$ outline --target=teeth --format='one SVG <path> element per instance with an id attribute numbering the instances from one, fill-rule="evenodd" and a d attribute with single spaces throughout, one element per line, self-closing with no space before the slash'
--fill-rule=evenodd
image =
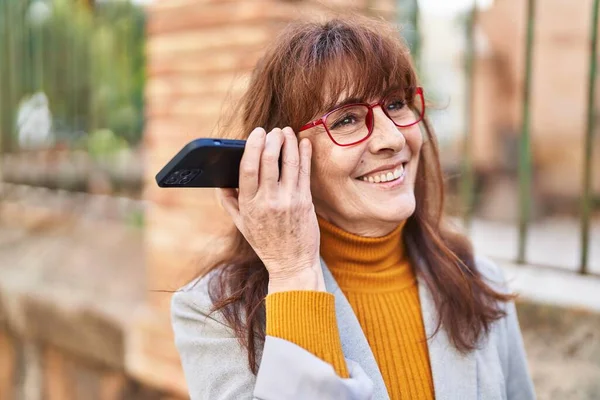
<path id="1" fill-rule="evenodd" d="M 378 175 L 368 176 L 363 177 L 359 178 L 366 182 L 375 183 L 379 183 L 388 182 L 400 178 L 404 173 L 404 167 L 405 166 L 401 165 L 392 172 L 383 173 Z"/>

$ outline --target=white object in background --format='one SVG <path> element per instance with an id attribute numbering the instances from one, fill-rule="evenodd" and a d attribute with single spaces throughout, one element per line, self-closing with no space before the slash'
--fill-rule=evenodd
<path id="1" fill-rule="evenodd" d="M 44 0 L 36 0 L 29 5 L 27 12 L 27 20 L 34 26 L 38 27 L 45 23 L 52 15 L 52 8 L 50 3 Z"/>
<path id="2" fill-rule="evenodd" d="M 18 112 L 17 121 L 17 125 L 19 145 L 21 149 L 39 149 L 46 148 L 52 144 L 54 140 L 52 132 L 52 118 L 49 107 L 47 96 L 42 92 L 37 92 L 27 99 L 21 102 Z"/>

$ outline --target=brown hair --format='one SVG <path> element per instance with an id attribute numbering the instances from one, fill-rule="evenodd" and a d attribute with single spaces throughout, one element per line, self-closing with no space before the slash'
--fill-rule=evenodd
<path id="1" fill-rule="evenodd" d="M 416 87 L 418 82 L 409 52 L 394 26 L 386 22 L 355 16 L 351 16 L 320 22 L 299 22 L 288 26 L 269 47 L 257 64 L 246 92 L 241 101 L 241 116 L 240 137 L 245 137 L 258 125 L 268 131 L 276 127 L 291 126 L 296 132 L 304 124 L 331 107 L 336 95 L 342 93 L 361 99 L 376 99 L 391 88 L 398 87 L 405 90 Z M 476 268 L 471 244 L 465 236 L 450 229 L 443 221 L 444 189 L 436 139 L 428 121 L 424 121 L 425 140 L 422 147 L 415 185 L 416 207 L 414 214 L 407 220 L 403 233 L 403 240 L 416 271 L 429 288 L 440 317 L 436 332 L 443 326 L 457 350 L 466 352 L 475 348 L 480 337 L 489 331 L 491 323 L 504 315 L 498 302 L 511 300 L 511 296 L 497 292 L 487 285 Z M 247 351 L 250 370 L 257 372 L 256 351 L 265 339 L 265 313 L 264 304 L 269 276 L 263 264 L 239 231 L 235 230 L 232 248 L 207 270 L 218 270 L 210 277 L 209 292 L 214 305 L 213 311 L 221 313 Z"/>

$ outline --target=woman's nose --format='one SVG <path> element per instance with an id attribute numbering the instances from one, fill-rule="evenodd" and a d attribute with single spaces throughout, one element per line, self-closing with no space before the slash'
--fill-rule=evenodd
<path id="1" fill-rule="evenodd" d="M 370 138 L 369 145 L 371 152 L 375 153 L 387 150 L 398 152 L 402 150 L 406 144 L 406 139 L 401 131 L 387 115 L 383 111 L 380 106 L 375 106 L 373 109 L 373 117 L 374 121 L 373 131 Z"/>

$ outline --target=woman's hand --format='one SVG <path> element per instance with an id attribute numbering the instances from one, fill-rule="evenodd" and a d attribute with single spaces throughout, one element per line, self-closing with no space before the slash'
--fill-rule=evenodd
<path id="1" fill-rule="evenodd" d="M 231 189 L 220 189 L 221 202 L 237 227 L 265 265 L 269 273 L 269 293 L 290 290 L 325 290 L 319 256 L 320 235 L 310 189 L 311 145 L 309 139 L 303 139 L 298 147 L 297 137 L 291 128 L 287 127 L 283 129 L 275 128 L 267 135 L 264 129 L 256 128 L 249 136 L 240 166 L 239 190 Z M 278 161 L 282 150 L 282 169 L 280 180 Z"/>

